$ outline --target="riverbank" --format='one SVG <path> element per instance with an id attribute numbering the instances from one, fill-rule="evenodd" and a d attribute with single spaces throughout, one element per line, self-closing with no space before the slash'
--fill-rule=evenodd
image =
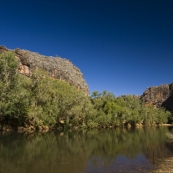
<path id="1" fill-rule="evenodd" d="M 173 126 L 173 124 L 162 124 L 162 126 Z"/>
<path id="2" fill-rule="evenodd" d="M 0 125 L 0 131 L 7 132 L 13 131 L 22 132 L 37 132 L 35 131 L 41 132 L 45 132 L 43 133 L 55 130 L 56 132 L 56 130 L 60 131 L 59 130 L 63 131 L 69 129 L 69 130 L 73 130 L 90 129 L 98 129 L 96 130 L 104 129 L 108 129 L 125 128 L 135 128 L 152 127 L 173 127 L 173 124 L 162 124 L 156 125 L 158 124 L 148 125 L 137 124 L 134 126 L 132 126 L 128 124 L 126 125 L 116 126 L 102 127 L 98 126 L 97 128 L 87 128 L 85 125 L 85 128 L 77 126 L 70 127 L 69 125 L 68 127 L 61 125 L 63 126 L 60 126 L 56 127 L 58 126 L 51 127 L 44 125 L 38 126 L 28 125 L 16 127 L 15 125 L 15 127 L 10 125 Z"/>
<path id="3" fill-rule="evenodd" d="M 157 165 L 155 170 L 150 172 L 151 173 L 173 173 L 173 157 L 169 157 L 169 158 L 162 159 L 158 161 Z"/>

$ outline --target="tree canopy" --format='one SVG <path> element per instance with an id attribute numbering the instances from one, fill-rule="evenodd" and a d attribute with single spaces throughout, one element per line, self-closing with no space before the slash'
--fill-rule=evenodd
<path id="1" fill-rule="evenodd" d="M 47 126 L 51 128 L 101 128 L 114 127 L 128 125 L 132 126 L 141 125 L 159 125 L 173 120 L 171 113 L 161 108 L 156 108 L 152 105 L 147 106 L 136 96 L 132 95 L 128 95 L 117 97 L 111 92 L 104 91 L 100 93 L 97 91 L 93 92 L 90 97 L 85 95 L 82 91 L 78 91 L 75 87 L 71 86 L 66 82 L 55 79 L 56 80 L 51 79 L 46 72 L 38 68 L 35 69 L 31 77 L 23 76 L 25 75 L 18 74 L 17 70 L 19 67 L 19 61 L 15 56 L 14 52 L 11 51 L 0 54 L 0 122 L 1 126 L 8 124 L 14 127 L 25 126 L 23 127 L 32 126 L 37 129 Z"/>

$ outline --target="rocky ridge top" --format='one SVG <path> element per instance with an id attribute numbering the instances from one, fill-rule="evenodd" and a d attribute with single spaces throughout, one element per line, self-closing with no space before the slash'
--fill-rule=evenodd
<path id="1" fill-rule="evenodd" d="M 18 48 L 14 50 L 15 53 L 17 58 L 19 58 L 20 62 L 20 72 L 23 74 L 30 75 L 35 68 L 38 67 L 47 71 L 49 75 L 53 78 L 59 79 L 65 81 L 74 86 L 80 90 L 84 91 L 87 94 L 89 94 L 89 91 L 88 86 L 84 79 L 83 75 L 80 70 L 80 69 L 73 65 L 71 61 L 64 58 L 59 57 L 45 56 L 39 54 L 35 52 L 33 52 L 26 50 L 22 50 Z M 0 54 L 4 52 L 9 51 L 5 46 L 0 46 Z"/>

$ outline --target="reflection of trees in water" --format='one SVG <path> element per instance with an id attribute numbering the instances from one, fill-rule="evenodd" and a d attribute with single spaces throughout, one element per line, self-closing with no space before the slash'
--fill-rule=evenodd
<path id="1" fill-rule="evenodd" d="M 18 134 L 14 133 L 7 135 L 0 135 L 1 152 L 0 153 L 0 164 L 1 166 L 0 171 L 4 173 L 9 172 L 24 172 L 28 173 L 32 171 L 33 173 L 40 172 L 51 172 L 53 173 L 59 171 L 73 172 L 77 173 L 82 172 L 85 168 L 90 157 L 91 159 L 96 162 L 97 158 L 101 158 L 105 165 L 109 165 L 118 155 L 123 155 L 129 158 L 133 158 L 140 153 L 144 152 L 147 156 L 147 158 L 151 159 L 154 153 L 154 157 L 160 157 L 163 155 L 161 153 L 166 151 L 164 143 L 165 137 L 165 133 L 168 131 L 167 128 L 141 128 L 136 130 L 130 129 L 102 130 L 89 131 L 83 132 L 85 131 L 66 132 L 62 133 L 54 132 L 46 133 L 22 134 Z"/>

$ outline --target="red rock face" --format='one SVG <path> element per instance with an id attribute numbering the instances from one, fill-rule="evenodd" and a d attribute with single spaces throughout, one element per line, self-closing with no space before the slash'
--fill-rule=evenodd
<path id="1" fill-rule="evenodd" d="M 19 73 L 29 76 L 31 75 L 31 71 L 29 67 L 25 65 L 24 66 L 21 62 L 20 65 L 20 66 L 18 70 Z"/>
<path id="2" fill-rule="evenodd" d="M 171 84 L 164 84 L 160 86 L 152 87 L 147 88 L 141 96 L 141 100 L 145 102 L 147 103 L 145 104 L 151 104 L 157 106 L 155 107 L 160 107 L 162 106 L 166 108 L 167 109 L 172 111 L 173 109 L 173 83 Z"/>
<path id="3" fill-rule="evenodd" d="M 89 92 L 88 86 L 84 79 L 83 75 L 80 70 L 75 66 L 73 65 L 71 61 L 65 59 L 60 57 L 50 57 L 44 56 L 34 52 L 31 52 L 27 50 L 21 50 L 17 48 L 17 49 L 14 50 L 16 55 L 15 57 L 19 59 L 20 63 L 20 68 L 19 66 L 18 72 L 27 76 L 29 76 L 31 75 L 33 70 L 38 67 L 48 72 L 48 73 L 53 79 L 57 79 L 68 82 L 71 85 L 75 86 L 78 90 L 83 90 L 81 91 L 85 92 L 88 96 Z M 2 53 L 8 51 L 10 51 L 4 46 L 0 46 L 0 53 Z"/>

